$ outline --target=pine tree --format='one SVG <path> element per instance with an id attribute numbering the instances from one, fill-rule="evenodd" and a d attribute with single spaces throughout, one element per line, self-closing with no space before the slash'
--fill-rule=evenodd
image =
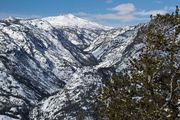
<path id="1" fill-rule="evenodd" d="M 179 14 L 179 8 L 180 7 L 176 6 L 176 11 L 175 12 L 177 17 Z"/>
<path id="2" fill-rule="evenodd" d="M 113 120 L 124 120 L 128 119 L 132 120 L 136 119 L 145 120 L 174 120 L 179 119 L 180 115 L 179 107 L 180 93 L 179 83 L 180 77 L 180 67 L 179 63 L 180 59 L 179 57 L 180 53 L 180 41 L 178 36 L 180 32 L 180 24 L 178 12 L 179 12 L 178 7 L 176 7 L 176 15 L 157 15 L 152 21 L 150 25 L 145 27 L 141 29 L 146 36 L 146 39 L 143 41 L 145 46 L 142 50 L 142 52 L 137 59 L 130 59 L 130 70 L 127 74 L 120 78 L 116 76 L 113 76 L 111 81 L 110 81 L 102 88 L 99 100 L 100 105 L 98 111 L 102 119 Z M 164 24 L 172 26 L 167 29 L 163 29 L 162 25 L 166 25 Z M 167 32 L 172 28 L 174 28 L 175 32 L 171 34 Z M 158 28 L 162 27 L 162 29 Z"/>

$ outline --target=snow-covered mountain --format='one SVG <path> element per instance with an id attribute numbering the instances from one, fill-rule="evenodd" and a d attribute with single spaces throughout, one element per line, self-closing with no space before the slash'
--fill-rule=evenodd
<path id="1" fill-rule="evenodd" d="M 94 22 L 89 21 L 75 16 L 72 14 L 68 14 L 59 16 L 51 17 L 47 17 L 42 19 L 42 20 L 46 20 L 47 21 L 53 26 L 57 28 L 60 27 L 64 26 L 67 27 L 75 27 L 79 28 L 92 29 L 96 30 L 99 29 L 111 29 L 112 27 L 105 26 L 98 24 Z"/>
<path id="2" fill-rule="evenodd" d="M 74 16 L 70 14 L 69 15 L 44 18 L 40 19 L 23 19 L 9 18 L 4 20 L 0 20 L 0 119 L 14 120 L 18 119 L 27 120 L 31 119 L 34 120 L 50 120 L 75 119 L 79 116 L 83 116 L 83 119 L 95 119 L 93 108 L 94 96 L 96 96 L 96 92 L 105 80 L 109 79 L 114 72 L 120 72 L 127 67 L 128 59 L 131 57 L 136 55 L 143 46 L 142 41 L 145 37 L 141 32 L 141 28 L 146 25 L 142 24 L 135 26 L 120 28 L 112 28 L 100 25 Z"/>

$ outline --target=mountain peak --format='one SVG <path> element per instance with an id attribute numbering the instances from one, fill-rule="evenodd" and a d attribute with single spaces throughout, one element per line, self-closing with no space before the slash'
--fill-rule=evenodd
<path id="1" fill-rule="evenodd" d="M 12 16 L 10 16 L 8 17 L 3 20 L 10 22 L 12 22 L 17 20 L 18 19 Z"/>
<path id="2" fill-rule="evenodd" d="M 76 27 L 80 28 L 95 29 L 110 29 L 111 27 L 104 26 L 97 23 L 86 20 L 78 17 L 72 14 L 64 14 L 66 15 L 55 16 L 43 18 L 43 20 L 48 21 L 52 26 L 57 28 L 60 27 L 64 26 L 67 27 Z"/>
<path id="3" fill-rule="evenodd" d="M 66 16 L 64 17 L 73 18 L 71 19 L 76 18 L 76 16 L 70 13 L 63 16 Z"/>

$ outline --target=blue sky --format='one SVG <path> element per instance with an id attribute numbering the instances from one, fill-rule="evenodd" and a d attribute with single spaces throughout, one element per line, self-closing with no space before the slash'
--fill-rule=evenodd
<path id="1" fill-rule="evenodd" d="M 176 5 L 180 4 L 180 0 L 0 0 L 0 18 L 4 18 L 10 16 L 22 17 L 25 18 L 38 17 L 53 16 L 71 13 L 77 16 L 106 25 L 111 26 L 117 26 L 132 25 L 148 21 L 149 19 L 149 15 L 159 13 L 164 14 L 164 13 L 173 11 Z"/>

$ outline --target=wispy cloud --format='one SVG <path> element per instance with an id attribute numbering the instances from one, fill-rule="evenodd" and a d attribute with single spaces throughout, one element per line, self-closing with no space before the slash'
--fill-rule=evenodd
<path id="1" fill-rule="evenodd" d="M 168 12 L 165 10 L 152 10 L 148 11 L 142 10 L 143 11 L 135 12 L 135 15 L 144 16 L 149 16 L 151 15 L 164 14 Z"/>
<path id="2" fill-rule="evenodd" d="M 108 3 L 113 3 L 113 0 L 106 0 L 106 3 L 110 4 Z"/>
<path id="3" fill-rule="evenodd" d="M 155 0 L 155 3 L 160 4 L 164 3 L 163 2 L 162 0 Z"/>
<path id="4" fill-rule="evenodd" d="M 75 14 L 81 17 L 87 18 L 91 20 L 119 20 L 126 21 L 130 21 L 136 18 L 134 17 L 136 16 L 130 15 L 120 15 L 115 13 L 103 14 L 94 14 L 84 13 L 83 12 Z"/>
<path id="5" fill-rule="evenodd" d="M 120 21 L 125 23 L 126 22 L 142 21 L 146 21 L 148 20 L 150 15 L 163 14 L 165 14 L 169 12 L 174 11 L 173 7 L 165 7 L 161 9 L 147 10 L 141 10 L 137 9 L 133 3 L 126 3 L 124 4 L 120 4 L 116 6 L 111 8 L 107 8 L 107 9 L 109 12 L 102 14 L 95 14 L 83 13 L 83 12 L 75 14 L 77 15 L 84 18 L 95 21 L 113 21 Z"/>
<path id="6" fill-rule="evenodd" d="M 99 20 L 97 21 L 104 20 L 120 20 L 125 22 L 126 21 L 130 21 L 136 19 L 137 19 L 135 15 L 132 14 L 135 10 L 136 9 L 134 5 L 135 4 L 129 3 L 125 3 L 127 4 L 120 4 L 112 8 L 108 8 L 106 9 L 110 12 L 109 13 L 101 14 L 92 14 L 81 12 L 82 13 L 77 13 L 77 15 L 81 17 L 90 19 L 91 20 Z"/>
<path id="7" fill-rule="evenodd" d="M 27 15 L 22 14 L 12 13 L 6 13 L 0 12 L 0 19 L 3 19 L 8 17 L 11 16 L 19 18 L 39 18 L 43 16 L 37 15 L 29 15 L 25 14 Z"/>
<path id="8" fill-rule="evenodd" d="M 129 14 L 130 13 L 134 12 L 136 8 L 135 8 L 134 4 L 130 3 L 127 3 L 123 4 L 118 4 L 120 5 L 113 7 L 115 8 L 112 8 L 108 9 L 116 12 L 121 15 Z"/>

